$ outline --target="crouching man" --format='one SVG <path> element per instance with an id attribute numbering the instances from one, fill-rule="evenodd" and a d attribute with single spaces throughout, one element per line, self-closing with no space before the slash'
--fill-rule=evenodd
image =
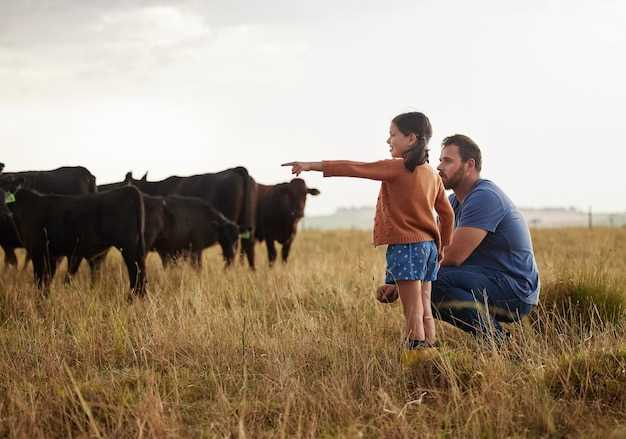
<path id="1" fill-rule="evenodd" d="M 491 332 L 500 337 L 506 334 L 499 322 L 513 322 L 528 314 L 534 305 L 538 303 L 540 284 L 529 228 L 521 213 L 497 185 L 480 177 L 481 165 L 481 151 L 477 144 L 467 136 L 457 134 L 444 139 L 438 169 L 445 188 L 453 190 L 450 201 L 455 213 L 455 228 L 451 244 L 446 248 L 438 276 L 432 287 L 432 303 L 435 316 L 461 329 L 474 334 L 483 334 Z"/>

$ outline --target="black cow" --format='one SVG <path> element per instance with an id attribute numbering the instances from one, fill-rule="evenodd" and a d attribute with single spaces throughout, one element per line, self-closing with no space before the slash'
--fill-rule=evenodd
<path id="1" fill-rule="evenodd" d="M 42 193 L 49 194 L 70 195 L 92 193 L 96 191 L 96 178 L 85 168 L 81 166 L 75 167 L 61 167 L 53 170 L 39 171 L 3 172 L 0 176 L 0 185 L 14 180 L 23 179 L 21 185 L 22 189 L 31 189 Z"/>
<path id="2" fill-rule="evenodd" d="M 162 197 L 143 194 L 145 209 L 145 243 L 147 252 L 154 249 L 160 256 L 165 267 L 176 258 L 189 256 L 195 268 L 201 268 L 201 256 L 203 249 L 216 243 L 220 244 L 225 259 L 230 261 L 234 258 L 236 246 L 239 238 L 239 230 L 238 226 L 226 218 L 218 211 L 203 200 L 195 197 L 171 196 Z M 92 276 L 95 276 L 106 256 L 106 252 L 89 259 L 89 263 L 92 271 Z M 75 273 L 78 269 L 78 265 L 70 270 L 71 274 Z"/>
<path id="3" fill-rule="evenodd" d="M 30 171 L 1 173 L 0 178 L 0 185 L 6 185 L 19 180 L 23 189 L 32 189 L 44 194 L 76 195 L 96 192 L 95 178 L 85 167 L 78 167 L 63 167 L 47 171 Z M 5 266 L 17 266 L 18 262 L 14 250 L 22 246 L 11 223 L 5 218 L 0 220 L 0 245 L 3 249 L 5 254 Z"/>
<path id="4" fill-rule="evenodd" d="M 32 258 L 36 284 L 47 294 L 59 258 L 67 256 L 70 267 L 83 258 L 89 259 L 114 245 L 120 250 L 127 267 L 131 291 L 139 295 L 144 295 L 146 283 L 145 266 L 145 249 L 144 234 L 145 222 L 143 198 L 137 188 L 127 187 L 107 192 L 75 196 L 53 195 L 44 195 L 28 189 L 19 189 L 15 194 L 15 200 L 8 205 L 19 237 Z M 3 190 L 2 201 L 6 198 Z M 6 188 L 6 184 L 0 186 Z"/>
<path id="5" fill-rule="evenodd" d="M 218 242 L 220 246 L 225 260 L 230 261 L 234 260 L 236 246 L 239 238 L 239 227 L 204 200 L 195 197 L 167 196 L 165 200 L 167 213 L 164 228 L 155 240 L 153 248 L 160 256 L 165 267 L 177 257 L 190 257 L 192 265 L 196 268 L 201 268 L 201 256 L 204 249 Z"/>
<path id="6" fill-rule="evenodd" d="M 162 232 L 168 220 L 169 213 L 166 210 L 166 203 L 164 197 L 149 196 L 142 193 L 144 204 L 145 219 L 144 236 L 144 241 L 146 252 L 152 249 L 157 238 Z M 92 282 L 93 285 L 101 271 L 101 267 L 106 257 L 109 249 L 108 248 L 102 252 L 94 255 L 87 260 L 90 267 Z M 66 283 L 70 282 L 72 276 L 74 276 L 80 267 L 81 259 L 75 258 L 69 266 L 66 278 Z M 99 193 L 105 192 L 99 184 L 98 189 Z M 120 188 L 124 187 L 123 184 Z"/>
<path id="7" fill-rule="evenodd" d="M 257 184 L 258 205 L 257 210 L 256 235 L 257 241 L 265 241 L 267 249 L 270 267 L 275 262 L 277 255 L 275 245 L 275 240 L 282 245 L 281 254 L 283 262 L 287 262 L 290 250 L 297 231 L 297 224 L 303 217 L 307 194 L 318 196 L 320 191 L 314 188 L 308 188 L 303 179 L 295 178 L 289 182 L 272 185 Z"/>
<path id="8" fill-rule="evenodd" d="M 143 193 L 162 196 L 175 195 L 200 198 L 213 206 L 228 219 L 238 225 L 241 236 L 241 246 L 247 257 L 249 265 L 254 270 L 254 231 L 256 223 L 256 184 L 245 167 L 236 167 L 219 172 L 195 175 L 186 177 L 172 176 L 160 181 L 147 181 L 147 175 L 138 180 L 132 178 L 132 173 L 127 173 L 125 181 L 116 185 L 122 185 L 130 183 L 140 189 Z M 224 254 L 228 266 L 234 259 Z"/>

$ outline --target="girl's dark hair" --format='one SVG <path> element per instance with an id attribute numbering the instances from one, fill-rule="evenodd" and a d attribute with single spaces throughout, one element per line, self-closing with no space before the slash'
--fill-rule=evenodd
<path id="1" fill-rule="evenodd" d="M 432 136 L 432 128 L 429 120 L 426 115 L 420 112 L 411 112 L 401 114 L 395 117 L 392 122 L 406 137 L 411 133 L 415 134 L 417 138 L 416 143 L 407 152 L 404 159 L 404 163 L 407 170 L 413 172 L 416 167 L 428 162 L 428 154 L 429 150 L 427 147 L 429 141 Z"/>

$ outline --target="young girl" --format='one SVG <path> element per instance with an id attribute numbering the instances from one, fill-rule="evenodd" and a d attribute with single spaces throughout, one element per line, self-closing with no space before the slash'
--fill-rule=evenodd
<path id="1" fill-rule="evenodd" d="M 435 328 L 430 304 L 431 282 L 437 278 L 438 262 L 442 256 L 443 247 L 449 244 L 453 227 L 454 213 L 444 191 L 442 181 L 433 168 L 428 165 L 428 151 L 427 146 L 432 134 L 430 122 L 424 114 L 417 112 L 399 114 L 391 121 L 388 141 L 392 159 L 368 163 L 348 161 L 290 162 L 281 166 L 292 166 L 292 174 L 298 175 L 304 171 L 322 171 L 325 177 L 338 176 L 364 178 L 382 181 L 377 204 L 373 234 L 374 246 L 388 244 L 386 256 L 387 264 L 385 284 L 378 289 L 378 300 L 387 303 L 394 301 L 398 294 L 402 302 L 405 319 L 405 335 L 406 349 L 411 350 L 431 346 L 435 343 Z M 433 210 L 439 215 L 439 223 L 434 219 Z"/>

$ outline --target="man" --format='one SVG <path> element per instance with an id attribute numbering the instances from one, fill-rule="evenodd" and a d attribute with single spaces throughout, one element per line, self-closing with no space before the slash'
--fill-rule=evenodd
<path id="1" fill-rule="evenodd" d="M 432 295 L 433 308 L 437 317 L 473 334 L 483 334 L 493 331 L 494 335 L 501 337 L 506 335 L 499 322 L 512 322 L 529 313 L 538 302 L 540 283 L 529 229 L 521 213 L 499 187 L 489 180 L 481 179 L 481 151 L 477 144 L 467 136 L 457 134 L 444 139 L 438 169 L 445 188 L 453 190 L 450 201 L 455 213 L 455 229 L 452 241 L 445 249 L 437 281 L 433 282 Z"/>

